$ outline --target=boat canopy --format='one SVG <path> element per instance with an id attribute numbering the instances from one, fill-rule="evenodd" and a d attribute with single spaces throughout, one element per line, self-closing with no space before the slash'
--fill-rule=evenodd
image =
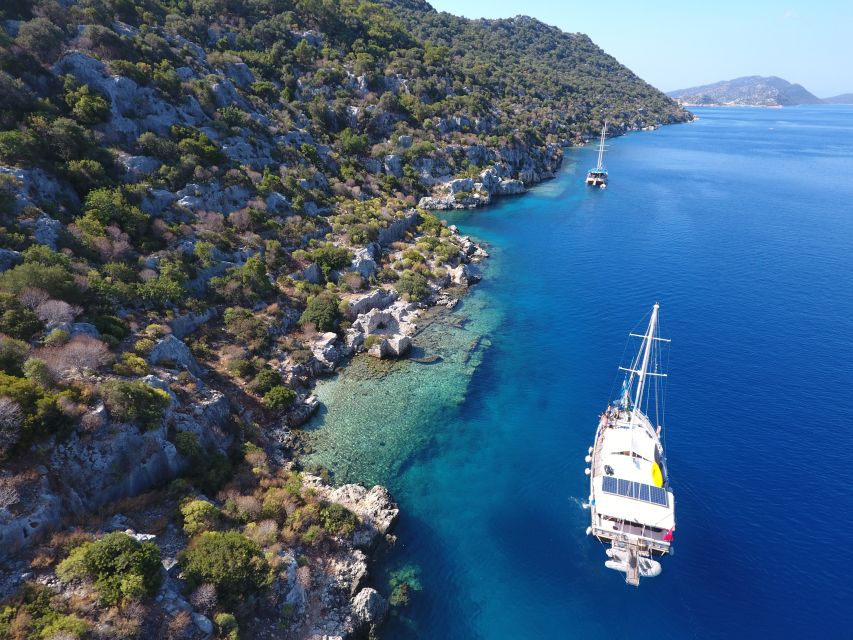
<path id="1" fill-rule="evenodd" d="M 610 455 L 631 452 L 650 462 L 654 462 L 656 458 L 655 452 L 656 446 L 654 441 L 645 429 L 613 428 L 608 430 L 603 440 L 601 453 L 604 459 Z"/>

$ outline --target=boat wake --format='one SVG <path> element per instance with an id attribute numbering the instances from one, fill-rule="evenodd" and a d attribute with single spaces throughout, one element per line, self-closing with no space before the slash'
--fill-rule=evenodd
<path id="1" fill-rule="evenodd" d="M 584 510 L 588 510 L 590 508 L 590 504 L 586 501 L 575 497 L 570 497 L 570 501 L 574 502 L 576 506 Z"/>

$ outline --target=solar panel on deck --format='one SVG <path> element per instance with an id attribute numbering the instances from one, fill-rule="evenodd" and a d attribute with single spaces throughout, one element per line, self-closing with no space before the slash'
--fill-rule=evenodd
<path id="1" fill-rule="evenodd" d="M 642 483 L 622 479 L 618 479 L 611 476 L 604 476 L 602 479 L 602 489 L 604 492 L 663 506 L 668 506 L 668 498 L 665 489 Z"/>
<path id="2" fill-rule="evenodd" d="M 650 502 L 664 506 L 667 506 L 668 503 L 666 491 L 662 488 L 656 487 L 651 486 Z"/>

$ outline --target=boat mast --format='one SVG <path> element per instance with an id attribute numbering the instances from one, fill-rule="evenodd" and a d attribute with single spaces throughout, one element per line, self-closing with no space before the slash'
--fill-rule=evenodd
<path id="1" fill-rule="evenodd" d="M 605 146 L 605 140 L 607 124 L 607 121 L 605 120 L 601 135 L 599 151 L 598 157 L 598 161 L 597 170 L 599 171 L 603 170 L 603 157 Z"/>
<path id="2" fill-rule="evenodd" d="M 659 303 L 654 303 L 649 325 L 645 335 L 642 347 L 643 356 L 641 365 L 636 372 L 638 376 L 635 398 L 630 421 L 634 425 L 636 422 L 636 415 L 640 410 L 640 406 L 651 350 L 655 332 L 659 307 Z"/>

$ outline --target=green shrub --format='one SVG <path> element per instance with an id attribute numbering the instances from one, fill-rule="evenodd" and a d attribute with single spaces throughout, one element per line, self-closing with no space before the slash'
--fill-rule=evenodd
<path id="1" fill-rule="evenodd" d="M 277 411 L 286 409 L 290 407 L 296 399 L 296 395 L 294 391 L 284 386 L 279 385 L 271 388 L 263 397 L 263 402 L 266 407 L 273 411 Z"/>
<path id="2" fill-rule="evenodd" d="M 273 293 L 273 285 L 270 283 L 267 270 L 263 260 L 258 256 L 254 256 L 246 260 L 244 265 L 231 268 L 222 276 L 210 279 L 209 285 L 222 299 L 231 304 L 252 304 Z"/>
<path id="3" fill-rule="evenodd" d="M 46 388 L 50 387 L 56 382 L 46 362 L 42 359 L 31 357 L 24 362 L 22 369 L 24 377 Z"/>
<path id="4" fill-rule="evenodd" d="M 312 261 L 317 263 L 326 278 L 331 271 L 341 269 L 350 265 L 353 259 L 353 254 L 347 249 L 343 247 L 338 247 L 330 243 L 327 243 L 315 249 L 310 252 L 309 256 Z"/>
<path id="5" fill-rule="evenodd" d="M 43 345 L 50 347 L 57 347 L 66 344 L 70 339 L 70 333 L 63 329 L 55 328 L 43 340 Z"/>
<path id="6" fill-rule="evenodd" d="M 223 317 L 226 331 L 234 337 L 247 343 L 253 348 L 258 348 L 265 344 L 269 338 L 268 326 L 267 322 L 249 309 L 242 307 L 230 307 L 225 310 Z"/>
<path id="7" fill-rule="evenodd" d="M 73 550 L 57 567 L 57 575 L 63 582 L 86 577 L 94 581 L 101 599 L 105 604 L 114 605 L 126 600 L 137 600 L 146 596 L 154 596 L 161 583 L 161 565 L 159 548 L 151 542 L 141 543 L 124 533 L 117 532 L 108 534 L 95 542 L 87 542 Z"/>
<path id="8" fill-rule="evenodd" d="M 404 294 L 411 300 L 421 300 L 428 295 L 429 291 L 428 283 L 426 277 L 419 273 L 407 269 L 403 271 L 395 286 L 397 290 Z"/>
<path id="9" fill-rule="evenodd" d="M 5 638 L 49 639 L 54 638 L 83 638 L 89 630 L 88 623 L 75 615 L 67 613 L 68 607 L 67 602 L 50 588 L 36 583 L 26 583 L 17 594 L 5 602 L 5 606 L 0 607 L 0 637 Z"/>
<path id="10" fill-rule="evenodd" d="M 239 604 L 247 596 L 265 589 L 271 582 L 270 568 L 258 545 L 240 533 L 232 532 L 206 532 L 197 537 L 181 555 L 181 562 L 186 580 L 191 590 L 205 583 L 212 584 L 216 587 L 219 601 L 228 606 Z"/>
<path id="11" fill-rule="evenodd" d="M 276 386 L 281 385 L 282 379 L 280 373 L 270 368 L 263 368 L 257 375 L 252 382 L 251 385 L 254 392 L 260 395 L 264 395 Z"/>
<path id="12" fill-rule="evenodd" d="M 120 421 L 134 423 L 145 429 L 157 428 L 161 423 L 165 409 L 170 405 L 171 399 L 168 393 L 139 381 L 109 380 L 102 385 L 102 393 L 105 404 L 111 416 Z"/>
<path id="13" fill-rule="evenodd" d="M 219 636 L 228 640 L 238 640 L 239 636 L 239 628 L 235 615 L 228 613 L 219 613 L 215 615 L 214 620 Z"/>
<path id="14" fill-rule="evenodd" d="M 151 352 L 156 345 L 155 341 L 149 338 L 139 338 L 134 344 L 133 348 L 135 352 L 141 355 L 146 355 Z"/>
<path id="15" fill-rule="evenodd" d="M 0 290 L 18 295 L 25 289 L 31 288 L 44 290 L 52 298 L 69 301 L 73 301 L 79 299 L 80 292 L 69 269 L 60 265 L 47 265 L 37 262 L 25 262 L 0 274 Z"/>
<path id="16" fill-rule="evenodd" d="M 193 500 L 181 506 L 180 510 L 183 518 L 183 528 L 185 533 L 191 537 L 215 528 L 219 519 L 220 513 L 219 509 L 209 502 L 204 500 Z"/>
<path id="17" fill-rule="evenodd" d="M 17 404 L 20 409 L 20 414 L 9 420 L 0 431 L 0 456 L 7 453 L 19 444 L 25 445 L 37 437 L 61 432 L 71 424 L 71 420 L 59 408 L 58 401 L 63 394 L 51 394 L 35 381 L 0 373 L 0 398 L 4 397 Z"/>
<path id="18" fill-rule="evenodd" d="M 342 505 L 335 503 L 329 503 L 320 505 L 319 514 L 320 523 L 326 531 L 336 535 L 351 536 L 359 522 L 357 516 Z"/>
<path id="19" fill-rule="evenodd" d="M 134 376 L 144 376 L 150 373 L 150 368 L 145 359 L 135 354 L 128 352 L 121 354 L 121 360 L 113 365 L 113 370 L 116 374 L 129 377 Z"/>
<path id="20" fill-rule="evenodd" d="M 301 315 L 299 320 L 301 325 L 312 324 L 320 331 L 330 331 L 334 330 L 340 318 L 340 309 L 339 311 L 340 300 L 337 296 L 329 292 L 325 291 L 317 295 L 309 298 L 305 311 Z"/>
<path id="21" fill-rule="evenodd" d="M 0 370 L 8 374 L 19 376 L 23 374 L 22 368 L 27 357 L 29 346 L 26 342 L 12 338 L 0 335 Z"/>
<path id="22" fill-rule="evenodd" d="M 195 433 L 187 431 L 181 431 L 176 434 L 175 439 L 175 445 L 178 452 L 183 456 L 195 461 L 202 456 L 203 450 L 199 442 L 198 436 Z"/>

